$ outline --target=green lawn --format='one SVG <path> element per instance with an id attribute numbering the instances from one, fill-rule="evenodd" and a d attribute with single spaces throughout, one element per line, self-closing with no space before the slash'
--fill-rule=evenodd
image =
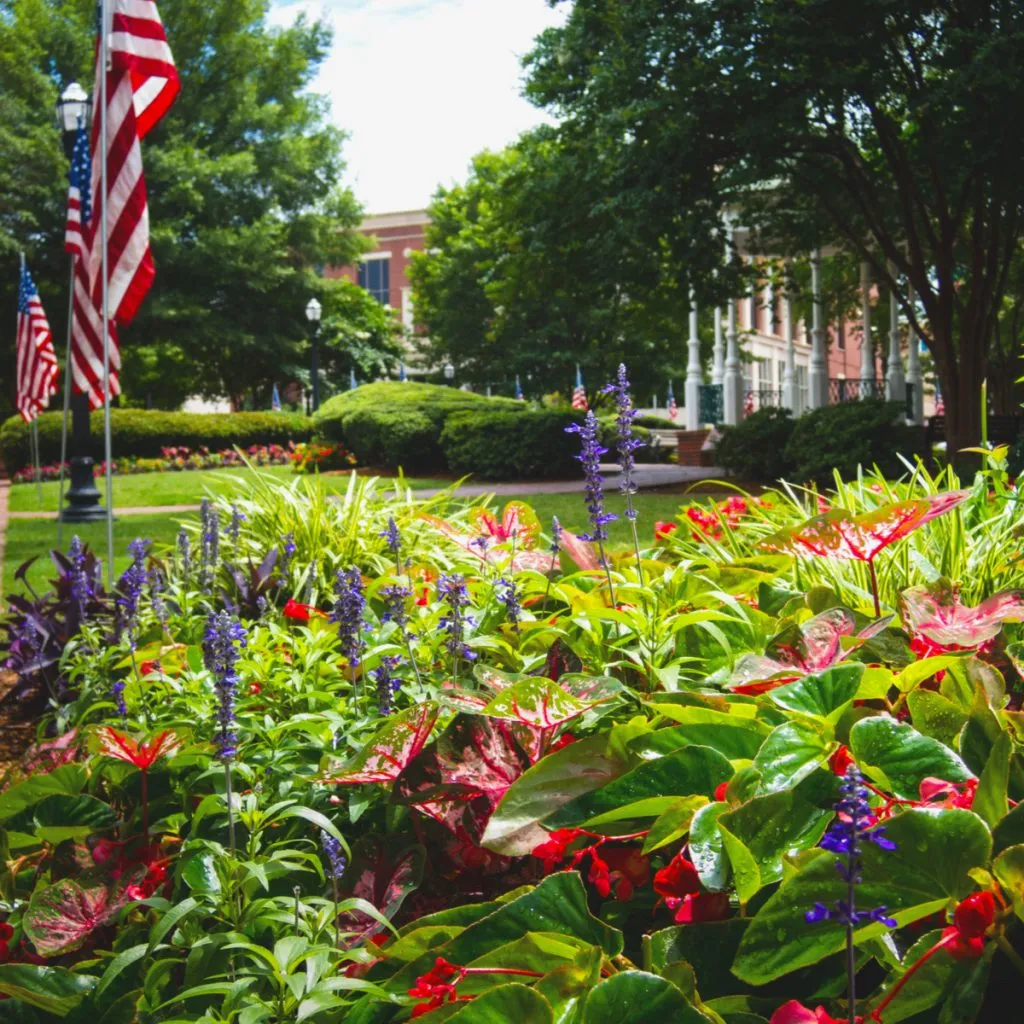
<path id="1" fill-rule="evenodd" d="M 149 507 L 167 505 L 196 504 L 209 493 L 232 494 L 250 473 L 247 469 L 217 469 L 179 472 L 137 474 L 113 478 L 114 507 Z M 15 484 L 10 487 L 9 508 L 13 512 L 57 511 L 58 482 L 43 483 L 43 505 L 39 505 L 35 484 Z M 263 467 L 257 471 L 282 482 L 294 481 L 295 475 L 289 466 Z M 327 474 L 323 478 L 329 489 L 339 492 L 347 487 L 350 476 L 346 474 Z M 444 487 L 449 481 L 423 478 L 407 478 L 409 485 L 415 488 Z M 103 493 L 105 485 L 101 477 L 96 484 Z"/>
<path id="2" fill-rule="evenodd" d="M 14 574 L 21 564 L 34 556 L 40 556 L 29 570 L 28 581 L 37 591 L 55 576 L 55 570 L 48 553 L 56 544 L 57 523 L 52 520 L 11 520 L 8 525 L 3 570 L 3 589 L 6 594 L 21 586 L 15 583 Z M 138 536 L 153 540 L 157 545 L 174 543 L 180 522 L 190 517 L 190 513 L 172 514 L 152 514 L 125 516 L 115 520 L 115 573 L 120 574 L 129 564 L 128 544 Z M 105 558 L 106 548 L 106 522 L 101 521 L 93 523 L 65 526 L 63 543 L 66 550 L 72 534 L 76 534 L 95 551 Z"/>
<path id="3" fill-rule="evenodd" d="M 28 581 L 37 589 L 52 577 L 53 571 L 47 552 L 56 544 L 56 522 L 49 520 L 11 520 L 8 525 L 6 554 L 3 569 L 3 587 L 6 594 L 15 587 L 14 574 L 19 565 L 36 554 L 40 556 L 29 572 Z M 115 521 L 115 573 L 120 573 L 128 564 L 127 544 L 137 537 L 146 537 L 158 544 L 173 544 L 181 522 L 191 517 L 189 513 L 124 516 Z M 557 515 L 564 526 L 574 532 L 583 532 L 588 527 L 582 493 L 559 493 L 522 496 L 538 513 L 546 532 L 550 527 L 551 517 Z M 642 544 L 650 540 L 656 520 L 673 521 L 681 505 L 689 499 L 683 494 L 641 493 L 635 499 L 639 514 L 638 527 Z M 98 553 L 106 552 L 106 524 L 102 521 L 75 527 L 65 526 L 64 548 L 75 532 Z M 620 514 L 620 519 L 608 527 L 612 544 L 630 544 L 629 524 L 621 516 L 624 506 L 623 499 L 616 492 L 607 495 L 608 510 Z M 178 474 L 154 474 L 147 479 L 154 480 Z M 511 498 L 503 497 L 497 500 L 498 511 Z M 214 471 L 210 475 L 221 473 L 230 475 L 230 471 Z"/>

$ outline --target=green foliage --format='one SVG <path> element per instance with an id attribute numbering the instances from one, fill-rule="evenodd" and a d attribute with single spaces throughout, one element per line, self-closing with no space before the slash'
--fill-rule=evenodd
<path id="1" fill-rule="evenodd" d="M 217 450 L 235 446 L 245 449 L 252 445 L 281 444 L 308 439 L 312 432 L 312 421 L 302 415 L 279 413 L 217 413 L 203 414 L 114 409 L 111 413 L 113 449 L 118 458 L 160 456 L 162 448 L 181 446 L 194 450 L 205 446 Z M 12 416 L 0 428 L 0 453 L 9 472 L 13 472 L 30 464 L 30 429 L 19 416 Z M 41 463 L 59 462 L 62 414 L 46 413 L 38 418 Z M 98 462 L 104 458 L 103 411 L 97 410 L 91 414 L 91 456 Z"/>
<path id="2" fill-rule="evenodd" d="M 845 477 L 854 477 L 861 466 L 877 466 L 885 477 L 898 477 L 906 466 L 899 456 L 912 460 L 918 454 L 923 455 L 923 431 L 905 424 L 902 405 L 873 399 L 834 404 L 813 410 L 796 420 L 783 456 L 792 468 L 786 476 L 794 481 L 827 484 L 836 472 Z"/>
<path id="3" fill-rule="evenodd" d="M 793 463 L 787 456 L 787 446 L 793 434 L 795 422 L 787 409 L 768 407 L 756 411 L 734 426 L 721 427 L 722 437 L 717 446 L 715 454 L 716 464 L 745 481 L 772 482 L 792 477 Z"/>
<path id="4" fill-rule="evenodd" d="M 459 412 L 448 419 L 440 440 L 449 470 L 458 475 L 471 473 L 485 480 L 505 480 L 539 478 L 564 479 L 578 474 L 578 441 L 564 431 L 569 422 L 582 422 L 583 414 L 566 412 L 487 412 Z"/>

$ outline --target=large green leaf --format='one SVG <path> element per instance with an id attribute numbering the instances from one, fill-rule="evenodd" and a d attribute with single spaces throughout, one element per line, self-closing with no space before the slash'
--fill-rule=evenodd
<path id="1" fill-rule="evenodd" d="M 917 689 L 908 695 L 907 702 L 914 726 L 923 734 L 951 746 L 967 720 L 967 716 L 955 703 L 933 690 Z"/>
<path id="2" fill-rule="evenodd" d="M 1009 812 L 993 829 L 993 850 L 997 854 L 1008 847 L 1019 844 L 1024 844 L 1024 803 L 1020 803 Z"/>
<path id="3" fill-rule="evenodd" d="M 679 989 L 663 978 L 641 971 L 625 971 L 614 975 L 597 985 L 588 996 L 584 1009 L 583 1024 L 649 1024 L 653 1021 L 671 1022 L 675 1024 L 708 1024 L 707 1018 L 694 1008 Z"/>
<path id="4" fill-rule="evenodd" d="M 980 818 L 967 810 L 907 810 L 887 823 L 887 835 L 898 847 L 886 852 L 874 843 L 864 843 L 862 882 L 858 887 L 858 904 L 865 907 L 885 906 L 901 926 L 940 910 L 949 900 L 963 898 L 974 886 L 968 872 L 987 863 L 991 848 L 991 836 Z M 835 869 L 836 856 L 823 850 L 775 893 L 754 918 L 740 946 L 732 971 L 740 978 L 752 984 L 763 984 L 801 967 L 817 962 L 843 948 L 845 931 L 839 922 L 807 923 L 804 915 L 817 901 L 829 906 L 846 897 L 846 885 Z M 869 924 L 857 931 L 858 942 L 885 932 L 882 924 Z"/>
<path id="5" fill-rule="evenodd" d="M 1010 771 L 1010 761 L 1013 754 L 1013 745 L 1010 735 L 1006 732 L 1001 732 L 993 745 L 988 759 L 980 775 L 977 790 L 971 808 L 982 817 L 990 827 L 996 826 L 1007 814 L 1009 809 L 1008 790 Z"/>
<path id="6" fill-rule="evenodd" d="M 627 771 L 629 761 L 621 748 L 612 742 L 612 733 L 605 733 L 578 741 L 550 754 L 531 767 L 509 787 L 489 820 L 481 842 L 486 847 L 507 856 L 525 856 L 547 839 L 547 833 L 539 824 L 558 809 L 581 795 L 598 788 Z"/>
<path id="7" fill-rule="evenodd" d="M 702 796 L 689 796 L 691 797 L 674 798 L 668 808 L 658 816 L 646 836 L 642 851 L 646 855 L 653 851 L 680 839 L 689 831 L 695 813 L 702 807 L 708 804 L 707 798 Z"/>
<path id="8" fill-rule="evenodd" d="M 898 721 L 887 715 L 878 715 L 860 720 L 850 730 L 850 747 L 859 765 L 866 775 L 899 797 L 906 799 L 918 799 L 920 795 L 920 782 L 928 776 L 954 782 L 964 781 L 974 777 L 959 756 L 939 741 L 921 734 L 909 724 Z"/>
<path id="9" fill-rule="evenodd" d="M 947 949 L 940 949 L 921 965 L 903 986 L 887 1006 L 884 1013 L 885 1024 L 896 1024 L 941 1003 L 970 967 L 968 961 L 956 961 Z M 914 964 L 943 937 L 941 930 L 933 930 L 922 936 L 908 949 L 903 959 L 903 967 L 895 973 L 878 995 L 882 999 L 902 979 L 906 968 Z"/>
<path id="10" fill-rule="evenodd" d="M 730 810 L 730 805 L 723 802 L 715 802 L 700 809 L 694 816 L 690 830 L 689 849 L 691 860 L 697 870 L 703 885 L 713 891 L 725 891 L 729 880 L 729 861 L 724 850 L 722 835 L 718 827 L 718 818 Z"/>
<path id="11" fill-rule="evenodd" d="M 826 762 L 834 746 L 830 730 L 822 724 L 803 721 L 793 721 L 777 727 L 764 742 L 753 762 L 755 769 L 760 773 L 759 793 L 769 793 L 793 787 Z"/>
<path id="12" fill-rule="evenodd" d="M 83 794 L 75 795 L 55 794 L 45 798 L 35 805 L 33 813 L 36 835 L 41 841 L 55 845 L 70 839 L 83 839 L 95 833 L 112 829 L 117 823 L 117 818 L 108 804 L 94 797 Z"/>
<path id="13" fill-rule="evenodd" d="M 548 973 L 536 983 L 535 990 L 545 997 L 552 1009 L 554 1024 L 571 1024 L 581 1016 L 583 1002 L 591 989 L 599 983 L 602 963 L 601 951 L 593 946 L 580 951 L 571 963 L 563 964 Z"/>
<path id="14" fill-rule="evenodd" d="M 48 967 L 25 964 L 8 963 L 0 965 L 0 992 L 59 1017 L 64 1017 L 83 1001 L 97 984 L 98 979 L 88 975 L 78 974 L 61 967 Z"/>
<path id="15" fill-rule="evenodd" d="M 545 998 L 526 985 L 516 982 L 497 986 L 465 1004 L 448 1004 L 444 1012 L 436 1011 L 417 1018 L 427 1024 L 442 1020 L 459 1024 L 506 1024 L 510 1021 L 519 1021 L 540 1024 L 552 1024 L 553 1019 L 551 1007 Z M 455 1013 L 449 1011 L 455 1005 Z"/>
<path id="16" fill-rule="evenodd" d="M 662 756 L 686 745 L 700 745 L 714 748 L 730 759 L 752 759 L 770 730 L 768 725 L 750 715 L 731 712 L 727 713 L 709 708 L 665 703 L 651 704 L 652 709 L 680 724 L 666 729 L 660 729 L 640 737 L 631 743 L 631 749 L 645 757 Z M 737 711 L 756 711 L 754 705 L 735 705 Z"/>
<path id="17" fill-rule="evenodd" d="M 47 774 L 34 776 L 12 786 L 0 795 L 0 821 L 4 821 L 25 810 L 52 795 L 61 794 L 73 795 L 79 793 L 85 784 L 87 776 L 84 766 L 75 764 L 61 766 Z"/>
<path id="18" fill-rule="evenodd" d="M 814 805 L 791 789 L 755 798 L 720 816 L 718 821 L 741 901 L 746 904 L 763 886 L 782 880 L 782 859 L 788 851 L 811 849 L 818 844 L 833 814 Z M 749 854 L 749 863 L 743 875 L 740 865 Z"/>
<path id="19" fill-rule="evenodd" d="M 864 672 L 864 666 L 856 663 L 839 665 L 774 689 L 768 694 L 771 700 L 785 709 L 802 714 L 836 721 L 852 703 L 857 694 Z"/>
<path id="20" fill-rule="evenodd" d="M 741 940 L 750 923 L 749 919 L 735 918 L 725 921 L 669 927 L 644 937 L 644 968 L 660 975 L 670 963 L 684 961 L 692 965 L 697 977 L 701 999 L 710 999 L 738 992 L 746 987 L 731 974 L 730 968 Z"/>
<path id="21" fill-rule="evenodd" d="M 729 761 L 719 752 L 709 747 L 693 746 L 683 748 L 657 760 L 645 762 L 599 789 L 579 796 L 551 815 L 546 822 L 552 828 L 576 826 L 595 817 L 641 801 L 693 795 L 712 797 L 717 786 L 731 777 L 733 769 Z M 667 804 L 652 813 L 659 814 L 666 809 Z"/>

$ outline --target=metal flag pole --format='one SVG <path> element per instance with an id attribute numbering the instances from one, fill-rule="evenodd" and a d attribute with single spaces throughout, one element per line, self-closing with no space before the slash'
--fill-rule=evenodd
<path id="1" fill-rule="evenodd" d="M 100 151 L 101 171 L 100 175 L 101 191 L 101 277 L 102 299 L 101 322 L 103 341 L 103 379 L 105 464 L 107 531 L 107 566 L 108 588 L 113 591 L 114 581 L 114 548 L 113 525 L 111 414 L 110 375 L 110 353 L 108 291 L 108 227 L 107 218 L 108 196 L 107 124 L 108 116 L 108 62 L 109 58 L 108 11 L 109 0 L 101 0 L 100 48 L 99 52 L 100 104 Z"/>
<path id="2" fill-rule="evenodd" d="M 41 476 L 40 453 L 40 449 L 38 429 L 38 415 L 33 420 L 31 426 L 32 445 L 33 449 L 34 472 L 38 504 L 42 509 L 43 503 L 43 496 Z"/>
<path id="3" fill-rule="evenodd" d="M 72 252 L 70 260 L 70 276 L 68 308 L 63 410 L 60 454 L 57 529 L 57 549 L 63 551 L 63 511 L 65 476 L 65 468 L 67 460 L 67 446 L 72 374 L 71 361 L 72 326 L 75 279 L 75 256 Z"/>

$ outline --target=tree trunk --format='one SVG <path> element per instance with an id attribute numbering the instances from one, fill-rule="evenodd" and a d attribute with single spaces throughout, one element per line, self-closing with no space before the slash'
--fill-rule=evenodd
<path id="1" fill-rule="evenodd" d="M 964 453 L 964 449 L 978 447 L 981 443 L 981 386 L 985 376 L 987 340 L 969 337 L 967 325 L 962 325 L 959 345 L 954 349 L 952 345 L 939 345 L 939 349 L 952 354 L 950 359 L 936 359 L 945 403 L 947 458 L 962 476 L 971 474 L 977 469 L 980 460 L 976 454 Z"/>

